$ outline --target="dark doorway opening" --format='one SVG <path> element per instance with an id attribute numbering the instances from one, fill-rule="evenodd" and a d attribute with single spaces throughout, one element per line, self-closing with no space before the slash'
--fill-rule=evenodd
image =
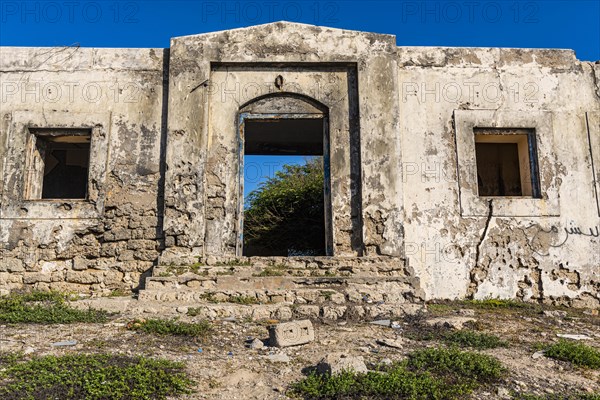
<path id="1" fill-rule="evenodd" d="M 240 115 L 241 155 L 241 208 L 240 229 L 242 233 L 240 238 L 241 254 L 245 256 L 319 256 L 328 255 L 330 246 L 327 239 L 330 232 L 328 220 L 330 214 L 327 120 L 322 114 L 294 115 L 280 116 Z"/>

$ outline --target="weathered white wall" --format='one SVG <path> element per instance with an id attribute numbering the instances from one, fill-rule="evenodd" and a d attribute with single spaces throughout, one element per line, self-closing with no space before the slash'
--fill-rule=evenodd
<path id="1" fill-rule="evenodd" d="M 30 285 L 39 289 L 73 290 L 85 292 L 137 287 L 142 273 L 149 270 L 157 258 L 161 235 L 159 206 L 160 196 L 162 100 L 163 92 L 163 49 L 2 48 L 0 56 L 0 289 Z M 30 134 L 27 127 L 88 127 L 93 129 L 92 139 L 90 201 L 30 201 L 23 199 L 25 167 L 25 137 Z"/>
<path id="2" fill-rule="evenodd" d="M 576 60 L 573 52 L 559 50 L 410 48 L 398 47 L 399 100 L 403 157 L 402 163 L 404 191 L 406 255 L 429 298 L 493 297 L 535 299 L 568 304 L 567 298 L 580 297 L 576 304 L 598 306 L 600 285 L 600 217 L 592 167 L 592 154 L 597 161 L 600 151 L 597 145 L 600 127 L 597 115 L 600 108 L 599 65 Z M 538 150 L 541 177 L 544 200 L 534 203 L 526 199 L 493 199 L 491 213 L 471 214 L 464 198 L 461 211 L 461 192 L 468 190 L 460 180 L 460 171 L 465 169 L 466 158 L 460 147 L 465 136 L 456 120 L 465 114 L 490 116 L 498 121 L 497 127 L 505 127 L 540 124 L 547 126 L 536 133 L 553 147 Z M 564 230 L 580 228 L 583 235 L 569 234 Z M 493 110 L 469 113 L 463 110 Z M 596 178 L 600 170 L 595 160 Z"/>

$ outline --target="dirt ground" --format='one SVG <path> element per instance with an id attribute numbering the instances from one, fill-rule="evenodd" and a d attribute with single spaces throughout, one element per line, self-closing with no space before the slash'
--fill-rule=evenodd
<path id="1" fill-rule="evenodd" d="M 442 346 L 439 342 L 408 340 L 408 331 L 415 332 L 425 319 L 441 316 L 474 315 L 477 329 L 487 333 L 492 333 L 509 342 L 508 347 L 482 351 L 498 358 L 511 372 L 501 385 L 478 392 L 475 399 L 498 399 L 511 398 L 507 393 L 551 394 L 564 395 L 583 392 L 600 393 L 600 371 L 578 368 L 568 363 L 536 355 L 536 344 L 558 341 L 557 334 L 582 334 L 590 337 L 585 343 L 600 349 L 600 318 L 589 311 L 569 310 L 566 316 L 543 315 L 539 310 L 501 309 L 464 311 L 465 305 L 446 304 L 430 306 L 423 317 L 412 317 L 398 321 L 400 328 L 375 325 L 365 321 L 314 322 L 316 341 L 305 345 L 280 349 L 266 346 L 261 349 L 246 348 L 246 341 L 256 338 L 268 340 L 267 322 L 225 320 L 215 321 L 212 335 L 203 339 L 179 337 L 163 337 L 127 330 L 126 325 L 135 316 L 129 315 L 117 315 L 107 324 L 40 325 L 0 325 L 0 351 L 21 351 L 30 356 L 59 355 L 76 352 L 93 353 L 101 352 L 160 357 L 184 362 L 192 379 L 197 383 L 196 392 L 181 399 L 270 399 L 287 399 L 286 392 L 291 383 L 302 378 L 307 368 L 316 365 L 326 353 L 339 352 L 363 356 L 368 365 L 400 360 L 413 350 L 428 346 Z M 400 340 L 401 348 L 382 346 L 376 342 L 384 339 Z M 54 347 L 51 343 L 76 339 L 76 346 Z M 165 316 L 145 313 L 144 318 L 164 318 Z M 193 317 L 182 316 L 180 320 L 193 321 Z"/>

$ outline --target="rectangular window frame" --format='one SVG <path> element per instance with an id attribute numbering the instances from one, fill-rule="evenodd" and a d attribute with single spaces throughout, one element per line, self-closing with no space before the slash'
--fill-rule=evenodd
<path id="1" fill-rule="evenodd" d="M 546 111 L 510 111 L 488 110 L 454 110 L 456 157 L 458 183 L 460 215 L 464 217 L 478 216 L 489 216 L 489 200 L 493 200 L 493 215 L 500 217 L 525 217 L 560 216 L 559 188 L 561 180 L 558 175 L 556 153 L 554 149 L 553 134 L 553 121 L 552 112 Z M 475 140 L 475 133 L 478 128 L 501 129 L 512 129 L 516 130 L 529 129 L 535 131 L 535 140 L 540 192 L 538 197 L 532 196 L 489 197 L 479 196 L 478 189 Z"/>
<path id="2" fill-rule="evenodd" d="M 14 111 L 11 115 L 7 133 L 7 141 L 12 144 L 7 149 L 3 171 L 11 171 L 10 175 L 5 173 L 4 191 L 0 195 L 0 220 L 59 219 L 99 219 L 103 214 L 107 194 L 106 184 L 109 155 L 111 113 L 83 113 L 64 111 Z M 89 167 L 88 174 L 88 194 L 86 199 L 31 199 L 27 189 L 28 185 L 28 150 L 32 149 L 32 132 L 37 129 L 76 130 L 86 130 L 91 132 Z"/>

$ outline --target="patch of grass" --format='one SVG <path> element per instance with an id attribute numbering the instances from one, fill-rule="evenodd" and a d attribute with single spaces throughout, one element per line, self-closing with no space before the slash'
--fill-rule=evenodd
<path id="1" fill-rule="evenodd" d="M 205 293 L 200 296 L 202 299 L 212 303 L 229 303 L 247 305 L 260 304 L 260 301 L 256 297 L 250 296 L 239 295 L 219 297 L 219 298 L 213 293 Z M 195 316 L 190 314 L 189 313 L 189 308 L 188 310 L 188 315 Z"/>
<path id="2" fill-rule="evenodd" d="M 195 273 L 193 274 L 198 274 L 199 272 L 200 267 L 204 266 L 204 264 L 200 262 L 196 262 L 198 263 L 191 264 L 188 268 L 189 271 Z"/>
<path id="3" fill-rule="evenodd" d="M 18 353 L 0 352 L 0 369 L 5 368 L 14 364 L 22 357 L 22 354 Z"/>
<path id="4" fill-rule="evenodd" d="M 465 300 L 458 302 L 464 305 L 478 309 L 488 310 L 501 309 L 529 309 L 538 307 L 538 305 L 515 300 L 511 299 L 491 299 L 477 300 Z"/>
<path id="5" fill-rule="evenodd" d="M 0 322 L 9 323 L 63 324 L 83 322 L 84 323 L 102 323 L 108 320 L 109 313 L 99 310 L 92 309 L 84 310 L 75 309 L 68 304 L 68 300 L 72 299 L 71 295 L 55 292 L 32 292 L 30 293 L 12 293 L 5 297 L 0 298 Z"/>
<path id="6" fill-rule="evenodd" d="M 427 308 L 430 312 L 435 313 L 446 313 L 454 310 L 458 307 L 457 306 L 449 304 L 441 303 L 429 303 L 431 304 L 427 304 Z"/>
<path id="7" fill-rule="evenodd" d="M 5 364 L 0 360 L 0 396 L 5 400 L 21 399 L 25 400 L 46 399 L 77 400 L 81 399 L 92 400 L 120 400 L 165 399 L 169 396 L 174 396 L 191 392 L 192 383 L 185 373 L 183 364 L 165 360 L 104 354 L 88 355 L 52 356 L 40 357 L 25 361 L 15 361 Z"/>
<path id="8" fill-rule="evenodd" d="M 410 354 L 408 360 L 408 365 L 411 370 L 433 373 L 446 380 L 445 378 L 460 378 L 467 382 L 472 381 L 472 383 L 492 383 L 497 381 L 504 376 L 506 371 L 499 361 L 495 358 L 487 355 L 455 349 L 430 348 L 416 351 Z"/>
<path id="9" fill-rule="evenodd" d="M 200 298 L 209 302 L 214 303 L 218 303 L 222 301 L 222 300 L 217 299 L 214 293 L 202 293 L 200 296 Z"/>
<path id="10" fill-rule="evenodd" d="M 191 323 L 181 322 L 174 319 L 170 320 L 160 319 L 140 319 L 129 322 L 127 326 L 128 329 L 133 330 L 140 331 L 151 334 L 185 336 L 196 337 L 200 336 L 205 337 L 211 332 L 212 328 L 211 324 L 205 320 L 198 323 Z"/>
<path id="11" fill-rule="evenodd" d="M 292 392 L 306 399 L 396 399 L 429 399 L 446 400 L 463 399 L 480 387 L 496 383 L 505 375 L 506 371 L 497 359 L 486 355 L 449 349 L 427 349 L 412 352 L 407 360 L 392 365 L 388 369 L 364 374 L 347 371 L 337 375 L 322 375 L 312 374 L 292 386 Z"/>
<path id="12" fill-rule="evenodd" d="M 575 365 L 595 369 L 600 369 L 600 350 L 594 348 L 590 346 L 572 341 L 561 339 L 558 343 L 552 344 L 545 349 L 545 356 L 556 359 L 570 362 Z"/>
<path id="13" fill-rule="evenodd" d="M 450 345 L 457 345 L 461 347 L 468 347 L 476 349 L 489 349 L 501 347 L 505 347 L 509 344 L 498 337 L 494 335 L 483 333 L 466 330 L 462 331 L 453 331 L 445 333 L 442 338 L 444 342 Z"/>

